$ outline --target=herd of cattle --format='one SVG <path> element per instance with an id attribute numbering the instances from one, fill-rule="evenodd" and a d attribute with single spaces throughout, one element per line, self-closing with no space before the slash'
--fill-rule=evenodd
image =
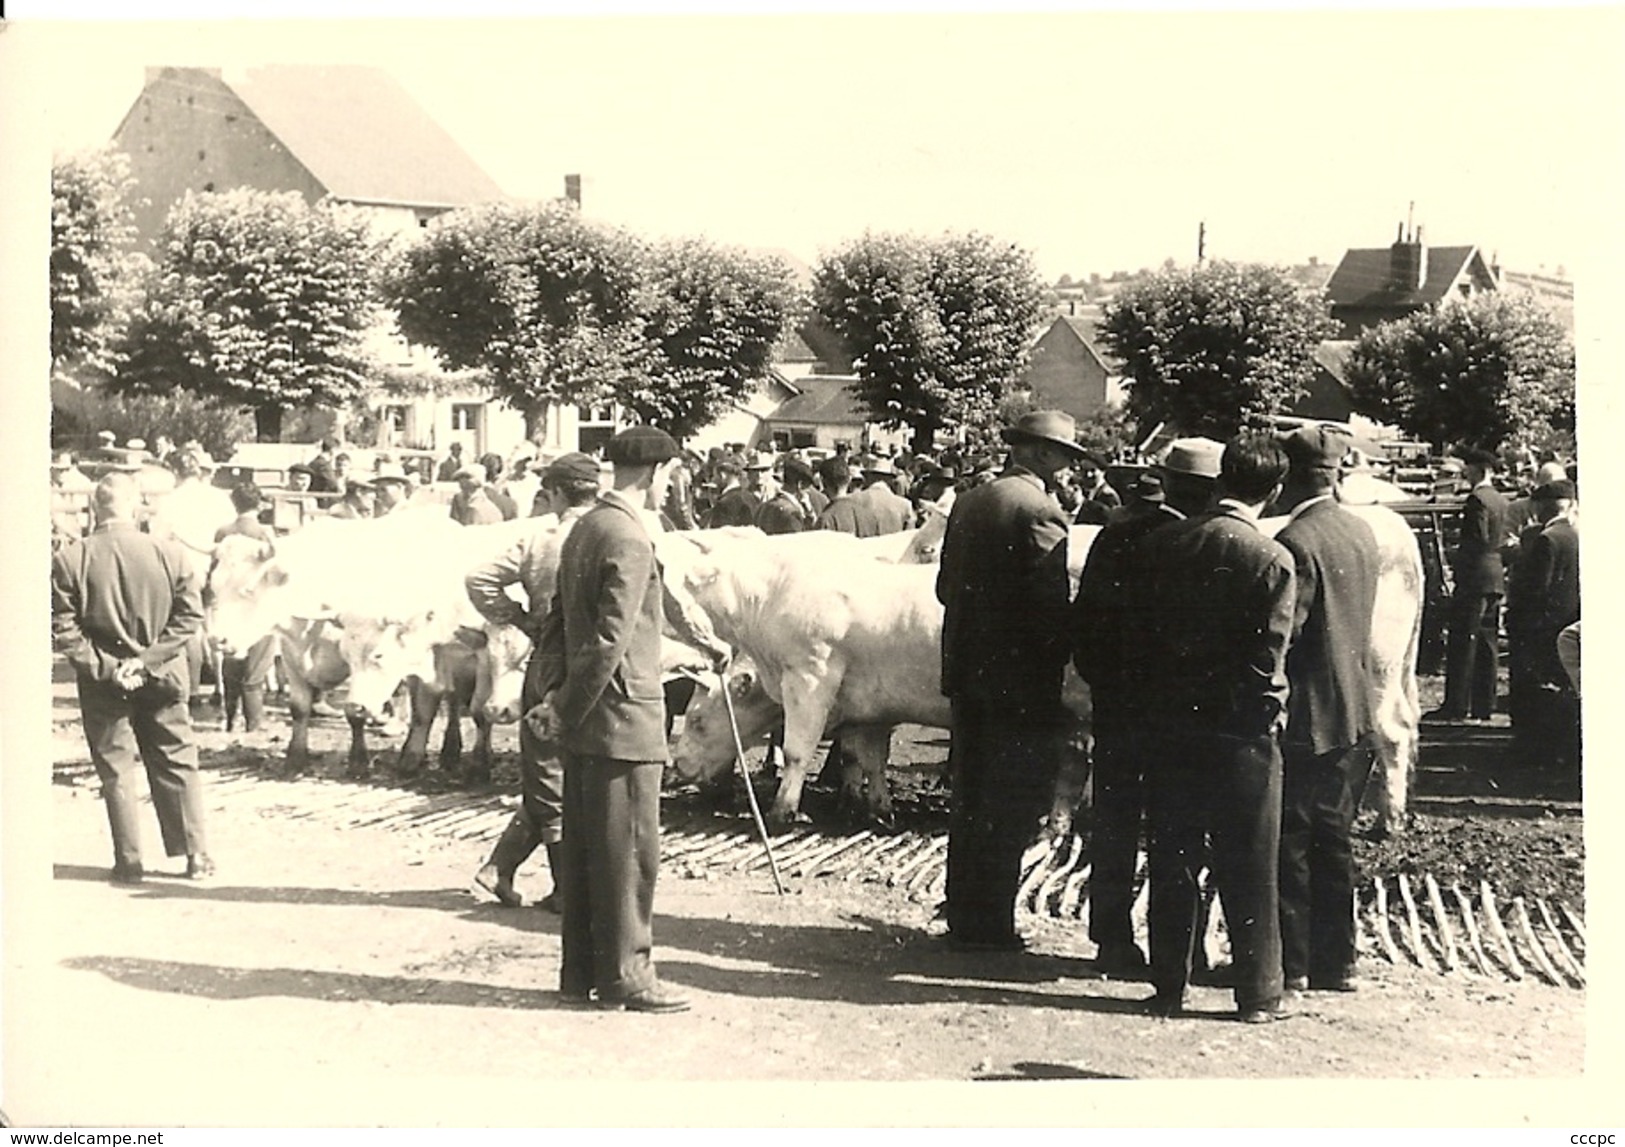
<path id="1" fill-rule="evenodd" d="M 724 679 L 707 669 L 708 658 L 671 640 L 666 649 L 666 671 L 699 682 L 673 752 L 674 771 L 684 782 L 716 778 L 735 761 L 734 721 L 747 748 L 783 724 L 783 766 L 770 818 L 781 824 L 794 819 L 821 742 L 837 737 L 843 750 L 842 793 L 882 824 L 892 813 L 885 773 L 893 728 L 901 723 L 947 728 L 950 710 L 938 687 L 943 609 L 935 596 L 936 557 L 946 522 L 939 514 L 917 530 L 863 540 L 830 530 L 771 536 L 749 527 L 664 533 L 654 539 L 667 587 L 690 619 L 730 643 L 736 654 Z M 327 691 L 346 684 L 352 772 L 368 769 L 365 730 L 403 686 L 411 693 L 411 721 L 396 768 L 408 776 L 424 767 L 432 724 L 442 706 L 448 712 L 441 767 L 458 768 L 463 714 L 471 716 L 479 732 L 468 780 L 490 779 L 490 726 L 523 718 L 519 698 L 531 640 L 517 628 L 490 624 L 474 610 L 463 585 L 466 574 L 533 530 L 544 533 L 553 562 L 570 527 L 550 517 L 463 528 L 438 509 L 408 509 L 371 521 L 319 520 L 271 545 L 238 536 L 221 542 L 211 576 L 210 632 L 223 649 L 241 651 L 269 634 L 276 640 L 292 721 L 286 769 L 306 770 L 311 706 Z M 1417 753 L 1419 709 L 1415 672 L 1423 594 L 1423 568 L 1416 539 L 1405 521 L 1382 504 L 1350 506 L 1369 522 L 1379 542 L 1381 574 L 1370 648 L 1379 701 L 1375 806 L 1384 828 L 1403 815 Z M 1079 723 L 1073 745 L 1087 745 L 1088 687 L 1069 670 L 1066 701 Z M 1064 816 L 1088 766 L 1080 750 L 1063 765 L 1056 811 Z M 1074 588 L 1098 527 L 1078 526 L 1070 534 L 1068 561 Z M 730 690 L 732 720 L 717 686 Z"/>

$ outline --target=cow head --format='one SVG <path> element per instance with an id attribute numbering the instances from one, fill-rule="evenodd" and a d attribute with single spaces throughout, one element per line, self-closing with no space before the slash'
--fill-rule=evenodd
<path id="1" fill-rule="evenodd" d="M 727 770 L 735 759 L 736 749 L 727 706 L 720 692 L 714 674 L 699 678 L 703 691 L 698 689 L 683 718 L 683 728 L 673 755 L 673 769 L 679 781 L 689 783 L 713 779 Z M 740 743 L 750 746 L 771 731 L 783 718 L 783 708 L 769 696 L 759 681 L 757 672 L 749 662 L 741 660 L 725 678 L 739 727 Z"/>
<path id="2" fill-rule="evenodd" d="M 492 724 L 509 724 L 517 721 L 522 714 L 521 701 L 525 675 L 533 644 L 529 636 L 516 626 L 487 623 L 484 627 L 486 643 L 476 654 L 476 683 L 473 703 L 477 712 Z"/>
<path id="3" fill-rule="evenodd" d="M 418 616 L 397 618 L 341 613 L 338 618 L 342 631 L 338 641 L 339 649 L 350 669 L 349 703 L 376 717 L 382 715 L 384 707 L 401 683 L 410 676 L 433 681 L 437 676 L 430 628 L 434 621 L 434 612 L 428 611 Z"/>
<path id="4" fill-rule="evenodd" d="M 218 645 L 227 653 L 241 653 L 290 618 L 286 606 L 287 573 L 277 560 L 274 545 L 245 536 L 233 535 L 222 540 L 216 548 L 214 565 L 208 577 L 208 630 Z"/>

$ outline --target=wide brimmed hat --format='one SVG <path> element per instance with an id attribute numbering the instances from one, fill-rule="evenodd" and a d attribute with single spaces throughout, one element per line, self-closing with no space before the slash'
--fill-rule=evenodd
<path id="1" fill-rule="evenodd" d="M 1220 475 L 1220 463 L 1224 447 L 1221 442 L 1204 437 L 1174 439 L 1160 465 L 1164 472 L 1214 479 Z"/>
<path id="2" fill-rule="evenodd" d="M 615 435 L 605 446 L 605 458 L 616 466 L 636 466 L 657 465 L 676 457 L 680 448 L 669 434 L 655 427 L 638 425 L 626 428 Z"/>
<path id="3" fill-rule="evenodd" d="M 398 465 L 381 465 L 371 481 L 375 485 L 381 485 L 385 483 L 398 483 L 402 485 L 411 485 L 412 481 Z"/>
<path id="4" fill-rule="evenodd" d="M 751 471 L 766 471 L 772 468 L 773 463 L 771 458 L 760 453 L 753 451 L 746 460 L 743 469 Z"/>
<path id="5" fill-rule="evenodd" d="M 894 476 L 898 473 L 895 464 L 891 458 L 882 456 L 865 456 L 861 463 L 861 470 L 867 474 L 877 474 L 887 476 Z"/>
<path id="6" fill-rule="evenodd" d="M 1021 417 L 1014 426 L 1002 428 L 1001 435 L 1004 441 L 1011 443 L 1026 441 L 1039 441 L 1061 446 L 1078 458 L 1090 457 L 1089 451 L 1076 442 L 1076 423 L 1072 416 L 1060 410 L 1042 410 L 1029 412 Z"/>
<path id="7" fill-rule="evenodd" d="M 1139 476 L 1130 490 L 1131 496 L 1142 502 L 1151 503 L 1163 503 L 1166 498 L 1162 476 L 1153 471 L 1147 471 Z"/>
<path id="8" fill-rule="evenodd" d="M 376 485 L 371 481 L 364 479 L 346 479 L 346 493 L 354 493 L 359 491 L 376 492 Z"/>

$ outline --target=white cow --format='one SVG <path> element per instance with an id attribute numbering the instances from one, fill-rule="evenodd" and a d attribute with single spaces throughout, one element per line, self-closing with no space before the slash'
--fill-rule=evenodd
<path id="1" fill-rule="evenodd" d="M 912 580 L 872 568 L 853 570 L 804 541 L 799 553 L 781 538 L 766 546 L 728 538 L 697 544 L 706 561 L 687 563 L 684 582 L 724 636 L 746 652 L 730 682 L 742 739 L 754 740 L 784 713 L 786 765 L 773 812 L 780 821 L 793 817 L 817 739 L 838 732 L 857 760 L 842 778 L 843 795 L 851 800 L 865 784 L 870 815 L 883 820 L 891 808 L 883 777 L 891 724 L 903 721 L 946 728 L 949 708 L 939 692 L 942 611 L 934 592 L 935 567 L 924 566 Z M 1402 518 L 1380 505 L 1350 506 L 1371 524 L 1379 542 L 1380 574 L 1372 637 L 1373 669 L 1378 693 L 1377 746 L 1384 781 L 1377 806 L 1384 827 L 1403 814 L 1409 777 L 1414 770 L 1418 713 L 1414 668 L 1419 631 L 1422 584 L 1419 548 Z M 720 695 L 714 690 L 692 703 L 673 759 L 679 777 L 692 780 L 714 775 L 730 763 L 735 752 Z M 1069 538 L 1068 567 L 1074 586 L 1099 527 L 1074 527 Z M 1069 753 L 1057 779 L 1056 811 L 1065 816 L 1068 797 L 1082 788 L 1082 769 Z M 1089 712 L 1087 686 L 1068 669 L 1065 703 L 1086 734 Z M 1271 534 L 1286 523 L 1280 517 L 1263 523 Z M 686 561 L 674 553 L 668 567 Z"/>
<path id="2" fill-rule="evenodd" d="M 210 580 L 212 632 L 229 648 L 245 649 L 262 636 L 275 633 L 288 685 L 292 720 L 286 769 L 296 773 L 308 767 L 308 722 L 312 707 L 323 693 L 349 681 L 352 702 L 346 712 L 352 730 L 349 771 L 361 775 L 369 768 L 363 733 L 367 713 L 377 714 L 407 674 L 379 686 L 390 652 L 380 647 L 392 643 L 405 647 L 391 617 L 429 555 L 444 554 L 470 542 L 477 529 L 459 527 L 439 514 L 408 510 L 380 519 L 359 521 L 317 520 L 271 547 L 246 538 L 229 538 L 221 544 Z M 429 730 L 443 695 L 466 698 L 472 695 L 474 669 L 471 653 L 449 649 L 437 660 L 432 656 L 413 670 L 426 675 L 415 684 L 412 726 L 402 750 L 401 768 L 408 773 L 421 766 Z M 455 718 L 448 727 L 442 761 L 460 754 L 461 736 Z"/>

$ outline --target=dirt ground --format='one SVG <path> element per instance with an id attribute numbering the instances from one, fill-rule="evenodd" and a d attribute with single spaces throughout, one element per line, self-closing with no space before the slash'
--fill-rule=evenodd
<path id="1" fill-rule="evenodd" d="M 1189 1018 L 1162 1022 L 1137 1013 L 1148 986 L 1099 976 L 1078 922 L 1025 915 L 1033 948 L 1025 955 L 960 954 L 947 948 L 929 905 L 876 881 L 796 878 L 779 898 L 765 873 L 668 864 L 657 895 L 656 954 L 663 975 L 692 994 L 692 1012 L 662 1017 L 563 1011 L 556 997 L 558 918 L 534 909 L 505 910 L 471 896 L 467 882 L 487 846 L 388 821 L 337 831 L 314 814 L 319 800 L 361 800 L 385 783 L 287 786 L 258 801 L 223 783 L 212 792 L 209 824 L 222 874 L 207 886 L 180 879 L 181 860 L 162 861 L 149 825 L 149 880 L 133 890 L 107 884 L 107 831 L 68 690 L 58 685 L 54 715 L 58 783 L 51 792 L 50 871 L 38 930 L 25 951 L 8 944 L 8 1116 L 19 1123 L 285 1124 L 738 1123 L 1078 1122 L 1084 1109 L 1110 1119 L 1124 1092 L 1051 1092 L 989 1107 L 952 1089 L 926 1107 L 902 1101 L 823 1107 L 794 1090 L 713 1088 L 714 1084 L 1125 1080 L 1466 1081 L 1473 1112 L 1497 1125 L 1580 1078 L 1586 1063 L 1586 991 L 1428 972 L 1366 955 L 1358 995 L 1309 995 L 1294 1018 L 1258 1028 L 1234 1023 L 1226 989 L 1196 986 Z M 1446 797 L 1423 797 L 1417 833 L 1362 849 L 1362 864 L 1402 861 L 1532 873 L 1517 855 L 1545 856 L 1539 879 L 1581 904 L 1578 807 L 1555 799 L 1481 814 Z M 279 731 L 229 737 L 205 709 L 199 734 L 212 775 L 253 763 L 269 771 L 284 744 Z M 945 803 L 929 762 L 942 736 L 920 729 L 899 756 L 912 759 L 908 816 L 927 829 Z M 628 1079 L 683 1084 L 647 1111 L 603 1104 L 604 1088 Z M 328 718 L 312 736 L 326 772 L 338 776 L 344 724 Z M 511 778 L 511 733 L 502 732 L 495 798 Z M 1286 1122 L 1320 1122 L 1314 1111 L 1271 1105 Z M 668 815 L 689 825 L 704 814 L 677 798 Z M 548 886 L 542 870 L 521 877 L 533 895 Z M 1147 1121 L 1146 1108 L 1129 1102 L 1119 1119 Z M 1223 1106 L 1204 1106 L 1197 1120 L 1220 1119 Z M 383 761 L 394 743 L 374 736 Z"/>

